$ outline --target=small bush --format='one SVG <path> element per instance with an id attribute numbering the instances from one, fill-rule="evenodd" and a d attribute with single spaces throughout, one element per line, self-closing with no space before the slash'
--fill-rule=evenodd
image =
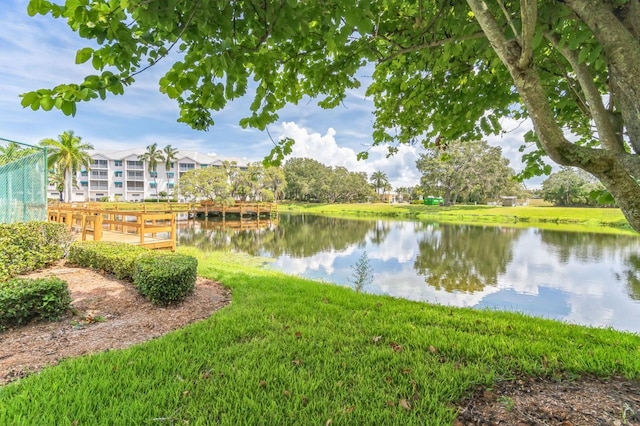
<path id="1" fill-rule="evenodd" d="M 14 276 L 42 268 L 64 257 L 67 252 L 72 240 L 72 234 L 64 224 L 38 221 L 8 224 L 0 224 L 0 281 L 4 281 Z"/>
<path id="2" fill-rule="evenodd" d="M 84 267 L 87 267 L 112 273 L 118 278 L 133 281 L 133 277 L 136 267 L 136 259 L 141 255 L 150 251 L 143 247 L 129 244 L 116 242 L 86 241 L 72 243 L 69 252 L 68 261 L 73 264 Z"/>
<path id="3" fill-rule="evenodd" d="M 16 324 L 23 324 L 33 318 L 55 320 L 64 314 L 71 306 L 71 299 L 67 282 L 55 277 L 37 279 L 15 278 L 0 284 L 0 329 Z"/>
<path id="4" fill-rule="evenodd" d="M 194 290 L 197 273 L 197 261 L 194 257 L 173 253 L 164 253 L 154 252 L 138 257 L 133 282 L 143 296 L 149 299 L 153 304 L 166 305 L 182 301 Z"/>

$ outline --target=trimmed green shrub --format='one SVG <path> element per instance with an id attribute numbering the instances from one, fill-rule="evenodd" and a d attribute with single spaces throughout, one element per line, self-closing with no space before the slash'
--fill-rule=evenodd
<path id="1" fill-rule="evenodd" d="M 33 318 L 55 320 L 64 314 L 71 306 L 71 298 L 67 282 L 55 277 L 34 279 L 16 278 L 0 283 L 0 329 L 16 324 L 23 324 Z"/>
<path id="2" fill-rule="evenodd" d="M 71 232 L 64 224 L 38 221 L 8 224 L 0 224 L 0 281 L 4 281 L 14 276 L 42 268 L 64 257 L 67 252 L 72 240 Z"/>
<path id="3" fill-rule="evenodd" d="M 105 271 L 114 274 L 117 278 L 132 281 L 136 266 L 136 259 L 142 254 L 151 252 L 149 249 L 143 247 L 125 243 L 96 241 L 79 241 L 72 244 L 69 251 L 68 261 L 73 264 Z"/>
<path id="4" fill-rule="evenodd" d="M 194 291 L 197 273 L 197 260 L 193 257 L 181 254 L 152 252 L 137 258 L 133 282 L 143 296 L 149 299 L 152 303 L 164 306 L 182 301 Z"/>

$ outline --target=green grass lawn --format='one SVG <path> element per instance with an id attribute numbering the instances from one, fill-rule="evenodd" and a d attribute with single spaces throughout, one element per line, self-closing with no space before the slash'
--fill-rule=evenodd
<path id="1" fill-rule="evenodd" d="M 576 226 L 587 226 L 589 231 L 637 234 L 631 228 L 620 209 L 604 208 L 577 208 L 542 206 L 499 207 L 482 205 L 461 205 L 450 207 L 398 204 L 371 203 L 355 204 L 301 204 L 285 203 L 279 205 L 279 211 L 284 212 L 321 214 L 343 216 L 379 216 L 403 218 L 431 219 L 446 222 L 469 223 L 494 223 L 512 226 L 517 225 L 530 226 L 551 225 L 559 229 L 556 225 L 568 226 L 567 231 Z"/>
<path id="2" fill-rule="evenodd" d="M 183 247 L 178 251 L 198 257 L 200 274 L 220 281 L 232 289 L 233 302 L 210 318 L 150 342 L 127 349 L 71 359 L 18 382 L 0 388 L 0 425 L 156 425 L 160 424 L 283 425 L 351 425 L 441 425 L 451 423 L 456 414 L 455 404 L 477 385 L 486 385 L 524 375 L 542 376 L 566 380 L 584 375 L 609 376 L 618 375 L 640 380 L 640 335 L 569 325 L 512 313 L 453 308 L 359 293 L 337 286 L 319 283 L 260 269 L 255 259 L 232 253 L 203 253 Z"/>

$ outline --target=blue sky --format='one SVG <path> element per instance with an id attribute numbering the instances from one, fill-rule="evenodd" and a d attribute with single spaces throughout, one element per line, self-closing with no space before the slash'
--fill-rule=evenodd
<path id="1" fill-rule="evenodd" d="M 96 100 L 79 104 L 76 117 L 67 117 L 57 110 L 47 112 L 21 108 L 19 94 L 68 82 L 80 82 L 85 75 L 96 72 L 87 64 L 75 65 L 75 52 L 86 44 L 61 21 L 39 15 L 31 18 L 26 14 L 27 0 L 0 0 L 0 84 L 0 137 L 36 145 L 42 138 L 53 138 L 67 130 L 72 130 L 97 149 L 116 149 L 145 146 L 155 142 L 160 146 L 170 144 L 175 148 L 259 161 L 267 155 L 273 146 L 268 134 L 254 129 L 242 129 L 237 122 L 248 114 L 250 99 L 241 99 L 230 104 L 222 111 L 214 115 L 215 125 L 207 132 L 196 131 L 176 120 L 179 115 L 177 105 L 158 91 L 158 81 L 168 64 L 160 64 L 137 76 L 136 84 L 127 88 L 124 96 L 111 96 L 105 101 Z M 360 72 L 362 88 L 349 93 L 344 105 L 331 110 L 322 110 L 312 101 L 295 106 L 287 106 L 280 114 L 280 120 L 268 127 L 274 141 L 286 136 L 296 139 L 292 156 L 313 158 L 327 165 L 343 166 L 353 171 L 385 171 L 393 187 L 419 184 L 420 175 L 414 166 L 421 147 L 403 147 L 394 157 L 386 158 L 386 147 L 373 147 L 367 161 L 357 161 L 356 154 L 371 145 L 373 101 L 364 95 L 370 72 L 365 69 Z M 504 120 L 503 125 L 509 132 L 503 137 L 488 138 L 489 143 L 500 146 L 514 169 L 521 170 L 519 147 L 524 133 L 531 127 Z M 539 185 L 539 179 L 528 183 L 529 187 Z"/>

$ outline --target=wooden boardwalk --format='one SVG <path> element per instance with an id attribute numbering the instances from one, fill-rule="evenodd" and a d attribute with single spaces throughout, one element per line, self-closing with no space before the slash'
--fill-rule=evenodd
<path id="1" fill-rule="evenodd" d="M 63 207 L 72 208 L 76 210 L 105 210 L 117 212 L 140 212 L 149 213 L 153 212 L 172 213 L 189 213 L 191 216 L 199 213 L 206 215 L 215 215 L 225 217 L 228 213 L 229 215 L 250 216 L 272 216 L 277 215 L 278 211 L 277 204 L 269 202 L 236 202 L 232 205 L 228 205 L 211 201 L 200 201 L 202 202 L 182 203 L 167 203 L 167 202 L 155 203 L 102 202 L 70 203 L 62 203 L 50 207 Z"/>
<path id="2" fill-rule="evenodd" d="M 152 249 L 169 249 L 175 252 L 177 235 L 175 213 L 148 212 L 136 211 L 120 211 L 97 209 L 77 208 L 72 205 L 64 205 L 49 206 L 48 213 L 48 221 L 66 223 L 70 229 L 77 231 L 80 239 L 84 241 L 88 240 L 101 241 L 116 241 L 139 245 Z"/>

